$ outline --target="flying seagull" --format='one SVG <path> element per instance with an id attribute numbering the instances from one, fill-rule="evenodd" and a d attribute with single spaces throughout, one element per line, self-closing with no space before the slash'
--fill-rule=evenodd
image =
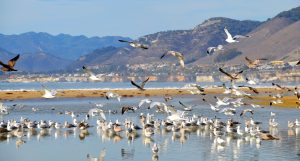
<path id="1" fill-rule="evenodd" d="M 182 53 L 174 51 L 168 51 L 162 55 L 160 59 L 161 59 L 167 55 L 171 55 L 177 57 L 178 60 L 181 66 L 184 68 L 184 57 Z"/>
<path id="2" fill-rule="evenodd" d="M 208 55 L 212 54 L 221 50 L 225 50 L 223 49 L 223 45 L 219 45 L 216 47 L 208 47 L 207 49 L 207 53 Z"/>
<path id="3" fill-rule="evenodd" d="M 148 47 L 146 45 L 136 42 L 124 40 L 119 40 L 119 42 L 126 42 L 127 43 L 134 48 L 137 48 L 148 49 Z"/>
<path id="4" fill-rule="evenodd" d="M 119 94 L 111 92 L 107 92 L 106 95 L 106 99 L 114 98 L 118 98 L 117 99 L 120 103 L 121 97 Z"/>
<path id="5" fill-rule="evenodd" d="M 192 105 L 188 106 L 184 104 L 180 101 L 179 100 L 179 104 L 183 106 L 184 111 L 192 111 L 192 108 L 196 105 Z"/>
<path id="6" fill-rule="evenodd" d="M 239 73 L 230 74 L 226 72 L 221 68 L 219 68 L 219 71 L 227 76 L 231 79 L 231 81 L 238 79 L 238 77 L 242 72 L 243 74 L 243 71 L 237 72 Z"/>
<path id="7" fill-rule="evenodd" d="M 252 116 L 254 114 L 253 110 L 249 109 L 245 109 L 240 113 L 240 117 L 241 116 L 245 115 L 246 112 L 250 112 Z"/>
<path id="8" fill-rule="evenodd" d="M 240 35 L 235 35 L 233 38 L 232 36 L 229 32 L 225 26 L 224 30 L 227 36 L 227 39 L 225 41 L 229 43 L 239 42 L 240 41 L 236 41 L 238 40 L 236 39 L 251 37 L 247 35 L 246 36 Z"/>
<path id="9" fill-rule="evenodd" d="M 4 64 L 1 60 L 0 62 L 0 66 L 1 64 L 2 66 L 1 70 L 4 72 L 9 71 L 16 71 L 18 70 L 14 69 L 14 67 L 16 63 L 17 59 L 18 60 L 20 56 L 19 53 L 17 56 L 8 61 L 8 64 Z"/>
<path id="10" fill-rule="evenodd" d="M 57 93 L 57 91 L 55 90 L 51 90 L 47 88 L 43 85 L 41 86 L 43 87 L 45 92 L 44 95 L 41 96 L 44 98 L 48 98 L 46 99 L 54 98 Z"/>
<path id="11" fill-rule="evenodd" d="M 133 80 L 131 80 L 131 84 L 139 89 L 143 91 L 145 90 L 144 87 L 147 82 L 148 82 L 149 78 L 149 77 L 141 83 L 141 85 L 136 84 Z"/>
<path id="12" fill-rule="evenodd" d="M 82 68 L 86 73 L 90 75 L 89 78 L 90 79 L 94 81 L 98 81 L 101 79 L 99 78 L 89 69 L 84 66 L 82 66 Z"/>
<path id="13" fill-rule="evenodd" d="M 254 68 L 258 67 L 260 62 L 263 60 L 267 60 L 268 59 L 264 58 L 252 60 L 247 57 L 245 57 L 245 59 L 248 63 L 249 64 L 245 64 L 250 68 Z"/>

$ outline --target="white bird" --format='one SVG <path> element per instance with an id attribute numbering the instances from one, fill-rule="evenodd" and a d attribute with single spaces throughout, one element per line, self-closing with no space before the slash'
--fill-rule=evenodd
<path id="1" fill-rule="evenodd" d="M 106 95 L 106 99 L 114 98 L 118 98 L 117 99 L 120 103 L 121 97 L 119 94 L 111 92 L 107 92 Z"/>
<path id="2" fill-rule="evenodd" d="M 248 84 L 252 85 L 256 85 L 257 83 L 257 82 L 246 77 L 247 78 L 245 78 Z"/>
<path id="3" fill-rule="evenodd" d="M 98 81 L 102 79 L 98 77 L 97 77 L 92 71 L 84 66 L 82 66 L 83 70 L 88 74 L 89 74 L 89 79 L 91 79 L 93 81 Z"/>
<path id="4" fill-rule="evenodd" d="M 223 47 L 223 45 L 219 45 L 216 47 L 208 47 L 207 50 L 207 54 L 209 55 L 219 51 L 224 50 Z"/>
<path id="5" fill-rule="evenodd" d="M 145 45 L 140 43 L 131 41 L 123 40 L 119 40 L 119 42 L 123 42 L 128 43 L 131 47 L 135 48 L 148 49 L 148 46 Z"/>
<path id="6" fill-rule="evenodd" d="M 240 41 L 236 41 L 238 40 L 236 39 L 251 37 L 247 35 L 246 36 L 240 35 L 235 35 L 233 38 L 232 36 L 229 32 L 225 26 L 224 30 L 227 36 L 226 40 L 225 41 L 229 43 L 239 42 Z"/>
<path id="7" fill-rule="evenodd" d="M 155 142 L 152 147 L 152 151 L 154 154 L 158 153 L 159 149 L 157 144 Z"/>
<path id="8" fill-rule="evenodd" d="M 44 86 L 43 85 L 44 91 L 44 95 L 41 96 L 44 98 L 50 99 L 56 97 L 55 94 L 56 96 L 57 92 L 56 90 L 52 90 L 48 89 Z"/>
<path id="9" fill-rule="evenodd" d="M 1 101 L 0 103 L 0 115 L 5 115 L 9 114 L 8 109 L 6 106 L 5 107 Z"/>
<path id="10" fill-rule="evenodd" d="M 211 109 L 216 112 L 217 112 L 221 109 L 219 109 L 211 104 L 209 104 Z"/>
<path id="11" fill-rule="evenodd" d="M 178 60 L 180 65 L 182 65 L 180 66 L 184 68 L 184 57 L 182 53 L 175 51 L 168 51 L 162 55 L 160 59 L 161 59 L 167 55 L 171 55 L 177 57 Z"/>
<path id="12" fill-rule="evenodd" d="M 231 98 L 226 97 L 222 99 L 224 100 L 222 100 L 215 96 L 215 97 L 217 100 L 216 105 L 217 103 L 216 107 L 224 106 L 225 105 L 229 105 L 230 103 L 231 102 L 226 102 Z"/>
<path id="13" fill-rule="evenodd" d="M 139 103 L 138 108 L 139 108 L 144 104 L 146 103 L 149 104 L 153 101 L 149 99 L 142 99 Z"/>
<path id="14" fill-rule="evenodd" d="M 225 108 L 223 109 L 219 112 L 223 113 L 228 116 L 234 116 L 232 115 L 236 114 L 236 109 L 232 108 Z"/>

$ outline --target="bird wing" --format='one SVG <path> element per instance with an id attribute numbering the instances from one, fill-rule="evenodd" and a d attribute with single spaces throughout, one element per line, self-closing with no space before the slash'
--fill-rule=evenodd
<path id="1" fill-rule="evenodd" d="M 132 41 L 123 40 L 119 40 L 117 41 L 122 42 L 133 43 Z"/>
<path id="2" fill-rule="evenodd" d="M 180 66 L 184 68 L 185 64 L 184 65 L 184 60 L 183 59 L 179 59 L 179 62 Z"/>
<path id="3" fill-rule="evenodd" d="M 103 111 L 101 111 L 100 113 L 100 117 L 101 116 L 103 120 L 106 120 L 106 117 Z"/>
<path id="4" fill-rule="evenodd" d="M 164 56 L 165 58 L 165 55 L 168 53 L 164 53 L 160 58 L 161 60 Z"/>
<path id="5" fill-rule="evenodd" d="M 180 100 L 179 103 L 181 105 L 185 108 L 187 108 L 186 104 L 185 106 Z"/>
<path id="6" fill-rule="evenodd" d="M 253 87 L 248 86 L 248 88 L 254 92 L 254 93 L 258 94 L 259 93 L 257 89 Z"/>
<path id="7" fill-rule="evenodd" d="M 229 32 L 225 26 L 224 30 L 226 34 L 228 39 L 233 39 L 231 34 Z"/>
<path id="8" fill-rule="evenodd" d="M 95 75 L 92 71 L 84 66 L 82 66 L 82 69 L 87 73 L 90 75 Z"/>
<path id="9" fill-rule="evenodd" d="M 245 60 L 250 64 L 254 63 L 253 62 L 252 60 L 247 57 L 245 57 Z"/>
<path id="10" fill-rule="evenodd" d="M 215 47 L 208 47 L 207 50 L 207 54 L 209 54 L 213 52 L 214 52 Z"/>
<path id="11" fill-rule="evenodd" d="M 0 60 L 0 65 L 4 66 L 3 67 L 2 69 L 3 71 L 7 71 L 12 68 L 8 65 L 6 64 L 5 64 L 1 61 Z"/>
<path id="12" fill-rule="evenodd" d="M 226 72 L 221 68 L 219 68 L 219 71 L 232 79 L 235 79 L 235 77 L 234 77 L 230 74 Z"/>
<path id="13" fill-rule="evenodd" d="M 144 90 L 143 87 L 140 86 L 133 81 L 131 79 L 131 84 L 141 90 Z"/>
<path id="14" fill-rule="evenodd" d="M 145 84 L 149 81 L 150 77 L 147 78 L 147 79 L 142 82 L 141 87 L 144 88 Z"/>
<path id="15" fill-rule="evenodd" d="M 236 73 L 235 74 L 234 76 L 235 78 L 242 73 L 244 72 L 242 71 L 244 70 L 240 71 Z"/>
<path id="16" fill-rule="evenodd" d="M 13 68 L 17 60 L 19 59 L 20 55 L 18 54 L 17 56 L 8 61 L 8 66 L 9 64 L 10 68 Z"/>
<path id="17" fill-rule="evenodd" d="M 251 36 L 245 35 L 247 36 L 241 35 L 235 35 L 233 38 L 234 40 L 242 38 L 247 38 Z"/>

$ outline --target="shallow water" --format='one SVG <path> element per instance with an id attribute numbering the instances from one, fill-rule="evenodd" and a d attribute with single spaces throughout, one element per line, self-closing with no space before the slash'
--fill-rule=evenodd
<path id="1" fill-rule="evenodd" d="M 287 125 L 287 120 L 294 120 L 300 117 L 300 109 L 285 109 L 273 107 L 267 107 L 262 109 L 255 109 L 254 119 L 263 122 L 262 129 L 269 130 L 267 122 L 270 116 L 270 111 L 276 112 L 276 118 L 280 125 L 277 129 L 271 129 L 273 133 L 279 136 L 281 140 L 275 141 L 262 141 L 260 146 L 254 139 L 249 138 L 249 140 L 229 137 L 223 137 L 227 141 L 225 146 L 217 145 L 214 141 L 215 138 L 211 132 L 200 128 L 191 133 L 187 133 L 183 136 L 177 137 L 171 132 L 166 132 L 164 129 L 156 130 L 154 135 L 150 138 L 144 137 L 141 132 L 139 137 L 133 140 L 128 140 L 124 131 L 118 136 L 108 137 L 96 128 L 96 118 L 91 118 L 88 123 L 95 126 L 88 129 L 89 135 L 79 138 L 80 132 L 78 129 L 70 130 L 63 129 L 59 130 L 53 129 L 46 131 L 37 130 L 36 134 L 25 133 L 23 140 L 27 143 L 17 146 L 16 143 L 19 140 L 15 137 L 8 138 L 0 141 L 0 161 L 46 161 L 61 160 L 80 161 L 87 160 L 87 154 L 97 158 L 101 150 L 105 149 L 106 153 L 104 160 L 108 161 L 123 160 L 129 160 L 144 161 L 156 159 L 152 154 L 151 147 L 155 141 L 159 146 L 158 160 L 166 161 L 177 160 L 191 161 L 200 160 L 300 160 L 300 128 L 288 130 Z M 119 104 L 116 100 L 106 100 L 101 98 L 63 99 L 57 99 L 47 100 L 43 99 L 6 102 L 4 103 L 9 106 L 16 103 L 25 105 L 23 109 L 17 109 L 5 116 L 0 116 L 0 120 L 16 119 L 19 120 L 21 116 L 34 120 L 52 120 L 60 122 L 67 121 L 71 122 L 71 117 L 66 115 L 58 115 L 57 112 L 72 111 L 80 115 L 78 119 L 84 119 L 84 113 L 95 106 L 91 103 L 104 103 L 104 109 L 114 109 L 120 111 L 120 105 L 136 105 L 141 98 L 137 97 L 135 98 L 123 98 Z M 180 109 L 179 100 L 185 103 L 198 105 L 190 114 L 204 115 L 213 118 L 215 115 L 223 120 L 228 118 L 222 114 L 217 114 L 210 110 L 208 104 L 203 102 L 196 96 L 175 97 L 170 103 Z M 151 110 L 142 109 L 135 113 L 130 112 L 123 115 L 119 114 L 106 114 L 107 120 L 117 120 L 122 121 L 126 118 L 130 118 L 138 123 L 138 116 L 140 112 L 147 113 L 155 113 Z M 244 107 L 240 107 L 234 119 L 240 121 L 242 120 L 238 114 Z M 165 118 L 164 114 L 154 114 L 158 118 Z M 41 109 L 34 113 L 31 109 L 33 107 Z M 153 100 L 158 101 L 163 101 L 162 98 L 154 97 Z M 120 150 L 124 149 L 125 153 L 123 156 Z M 55 106 L 55 110 L 50 109 Z"/>

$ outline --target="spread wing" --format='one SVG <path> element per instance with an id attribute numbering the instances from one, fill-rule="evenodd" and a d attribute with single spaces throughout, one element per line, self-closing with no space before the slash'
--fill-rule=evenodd
<path id="1" fill-rule="evenodd" d="M 219 71 L 224 74 L 231 78 L 231 79 L 235 79 L 232 75 L 226 72 L 221 68 L 219 68 Z"/>
<path id="2" fill-rule="evenodd" d="M 185 106 L 180 100 L 179 103 L 181 105 L 185 108 L 187 108 L 186 104 Z"/>
<path id="3" fill-rule="evenodd" d="M 144 88 L 140 86 L 133 81 L 131 79 L 131 84 L 141 90 L 144 90 Z"/>
<path id="4" fill-rule="evenodd" d="M 225 26 L 224 30 L 226 34 L 228 39 L 233 39 L 231 34 L 229 32 Z"/>
<path id="5" fill-rule="evenodd" d="M 161 60 L 164 56 L 165 58 L 165 55 L 168 53 L 164 53 L 160 58 Z"/>
<path id="6" fill-rule="evenodd" d="M 145 84 L 148 82 L 150 77 L 147 78 L 147 79 L 142 82 L 141 87 L 144 88 Z"/>
<path id="7" fill-rule="evenodd" d="M 8 67 L 9 65 L 11 69 L 12 68 L 15 66 L 17 60 L 19 59 L 20 55 L 18 54 L 17 56 L 8 61 Z"/>
<path id="8" fill-rule="evenodd" d="M 123 40 L 119 40 L 117 41 L 122 42 L 133 43 L 132 41 Z"/>
<path id="9" fill-rule="evenodd" d="M 250 64 L 251 64 L 254 62 L 251 60 L 247 57 L 245 57 L 245 60 Z"/>

